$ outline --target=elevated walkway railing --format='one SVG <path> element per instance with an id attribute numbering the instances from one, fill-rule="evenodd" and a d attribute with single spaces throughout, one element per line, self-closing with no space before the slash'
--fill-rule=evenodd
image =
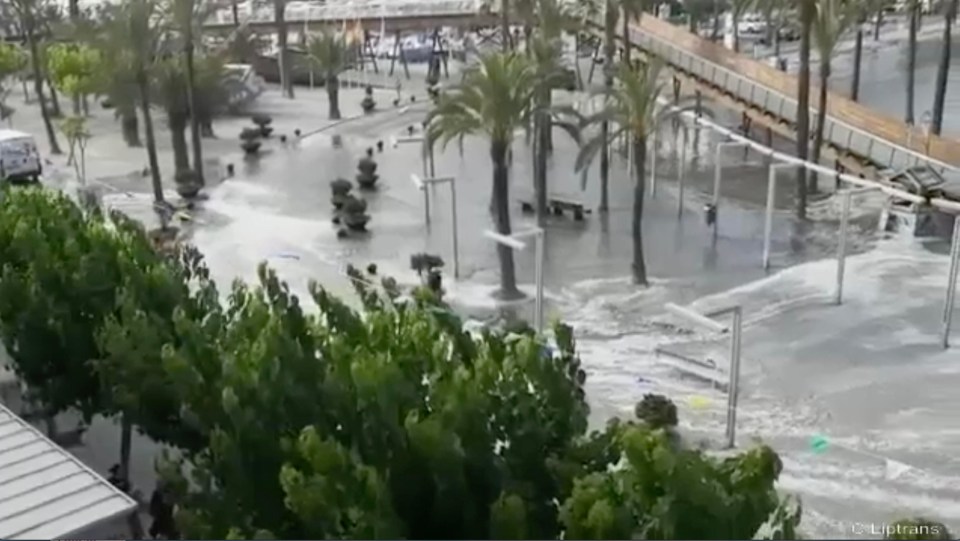
<path id="1" fill-rule="evenodd" d="M 797 78 L 734 52 L 654 17 L 645 16 L 633 26 L 631 38 L 635 45 L 662 58 L 671 66 L 731 94 L 735 98 L 790 124 L 796 123 L 798 107 L 796 96 Z M 896 170 L 919 165 L 927 165 L 942 171 L 956 171 L 960 161 L 960 141 L 923 133 L 916 129 L 839 95 L 830 93 L 824 136 L 825 142 L 868 159 L 880 167 Z M 811 101 L 815 102 L 817 94 L 816 85 L 811 86 Z M 811 121 L 817 110 L 811 106 Z M 595 27 L 600 21 L 591 21 Z"/>
<path id="2" fill-rule="evenodd" d="M 300 5 L 288 6 L 285 12 L 286 22 L 291 23 L 334 21 L 349 21 L 359 19 L 426 17 L 436 17 L 474 14 L 479 12 L 481 5 L 479 0 L 363 0 L 344 1 L 329 1 L 322 5 Z M 274 11 L 272 6 L 264 6 L 252 11 L 248 10 L 239 17 L 248 24 L 268 24 L 274 22 Z M 233 24 L 233 17 L 230 9 L 217 11 L 206 23 L 207 26 L 224 26 Z"/>

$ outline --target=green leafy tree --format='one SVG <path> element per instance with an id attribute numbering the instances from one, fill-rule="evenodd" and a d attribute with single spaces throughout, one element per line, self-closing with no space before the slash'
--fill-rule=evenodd
<path id="1" fill-rule="evenodd" d="M 511 341 L 493 333 L 474 338 L 462 330 L 461 320 L 427 300 L 396 302 L 358 282 L 365 313 L 359 314 L 315 284 L 310 289 L 321 314 L 311 317 L 273 272 L 261 266 L 259 288 L 235 285 L 222 315 L 175 321 L 180 344 L 161 348 L 184 411 L 209 433 L 208 445 L 189 459 L 189 467 L 171 463 L 164 470 L 179 491 L 181 531 L 188 537 L 256 536 L 266 531 L 279 538 L 489 538 L 493 533 L 524 532 L 537 538 L 554 538 L 559 534 L 555 501 L 565 499 L 564 489 L 573 485 L 561 472 L 579 472 L 601 464 L 586 464 L 576 455 L 585 437 L 587 409 L 582 385 L 585 378 L 566 329 L 558 329 L 560 354 L 544 360 L 541 344 L 528 335 Z"/>
<path id="2" fill-rule="evenodd" d="M 625 64 L 620 64 L 614 88 L 605 92 L 605 106 L 600 112 L 586 119 L 585 126 L 611 124 L 617 127 L 610 136 L 614 139 L 621 136 L 629 137 L 630 150 L 633 154 L 633 167 L 635 178 L 632 222 L 633 252 L 632 272 L 635 283 L 646 286 L 648 282 L 646 264 L 644 256 L 642 225 L 646 187 L 645 167 L 648 137 L 658 125 L 657 101 L 662 91 L 662 84 L 658 77 L 662 66 L 659 62 L 642 64 L 635 69 Z M 576 169 L 580 171 L 586 169 L 599 153 L 603 152 L 607 139 L 602 129 L 594 137 L 586 139 L 577 158 Z"/>
<path id="3" fill-rule="evenodd" d="M 623 428 L 620 440 L 626 461 L 620 468 L 591 474 L 577 480 L 571 497 L 563 504 L 561 515 L 566 537 L 574 539 L 750 539 L 782 504 L 774 486 L 782 467 L 775 452 L 768 447 L 759 447 L 723 460 L 713 459 L 698 451 L 673 449 L 667 433 L 640 425 Z"/>
<path id="4" fill-rule="evenodd" d="M 0 43 L 0 121 L 6 120 L 10 121 L 14 112 L 13 108 L 9 107 L 6 103 L 6 98 L 10 91 L 7 82 L 9 78 L 22 73 L 28 63 L 28 58 L 19 47 L 13 44 L 4 43 Z"/>
<path id="5" fill-rule="evenodd" d="M 81 115 L 81 104 L 85 102 L 85 97 L 96 91 L 97 76 L 100 69 L 101 58 L 98 50 L 87 45 L 79 44 L 53 44 L 47 48 L 47 70 L 50 75 L 52 83 L 62 92 L 72 97 L 73 115 Z"/>
<path id="6" fill-rule="evenodd" d="M 310 39 L 308 46 L 308 57 L 315 67 L 322 75 L 328 97 L 329 117 L 332 121 L 342 118 L 339 106 L 339 90 L 340 84 L 339 75 L 348 69 L 353 64 L 353 50 L 342 35 L 327 31 Z"/>
<path id="7" fill-rule="evenodd" d="M 478 65 L 466 73 L 461 84 L 447 93 L 442 94 L 437 105 L 428 115 L 426 131 L 428 142 L 431 146 L 438 142 L 444 146 L 454 139 L 461 140 L 470 135 L 483 135 L 490 140 L 490 155 L 493 162 L 493 207 L 497 232 L 504 235 L 511 235 L 509 188 L 509 154 L 514 133 L 519 129 L 529 125 L 535 110 L 533 103 L 541 84 L 536 65 L 525 56 L 512 53 L 502 53 L 483 57 Z M 498 244 L 497 250 L 500 263 L 501 297 L 505 299 L 515 299 L 523 296 L 517 288 L 513 253 L 510 247 Z"/>
<path id="8" fill-rule="evenodd" d="M 79 182 L 82 186 L 86 185 L 86 162 L 85 155 L 87 144 L 91 136 L 87 124 L 87 119 L 82 116 L 72 116 L 63 120 L 61 124 L 61 130 L 67 139 L 69 151 L 68 158 L 68 165 L 73 165 Z"/>
<path id="9" fill-rule="evenodd" d="M 56 135 L 52 120 L 53 113 L 43 87 L 44 75 L 43 71 L 44 64 L 42 59 L 39 33 L 41 29 L 41 23 L 40 18 L 42 14 L 37 0 L 11 0 L 11 4 L 20 22 L 20 26 L 26 39 L 27 45 L 30 55 L 31 70 L 34 81 L 34 90 L 38 98 L 50 148 L 51 154 L 62 154 Z"/>

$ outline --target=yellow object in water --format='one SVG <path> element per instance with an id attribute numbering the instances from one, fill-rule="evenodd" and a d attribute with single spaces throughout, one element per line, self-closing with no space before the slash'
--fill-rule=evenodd
<path id="1" fill-rule="evenodd" d="M 694 396 L 689 399 L 689 404 L 691 408 L 698 409 L 706 409 L 710 407 L 711 403 L 710 399 L 702 396 Z"/>

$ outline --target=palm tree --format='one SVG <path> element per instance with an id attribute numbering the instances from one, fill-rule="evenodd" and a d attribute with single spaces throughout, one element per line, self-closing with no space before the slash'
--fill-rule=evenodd
<path id="1" fill-rule="evenodd" d="M 595 123 L 612 123 L 618 127 L 613 136 L 625 135 L 629 137 L 634 166 L 635 181 L 632 223 L 633 253 L 632 273 L 635 283 L 646 286 L 648 281 L 643 245 L 642 224 L 646 186 L 645 169 L 648 137 L 655 129 L 660 119 L 657 110 L 657 102 L 662 90 L 662 84 L 659 78 L 662 64 L 658 61 L 642 64 L 637 70 L 622 62 L 617 73 L 616 84 L 612 90 L 605 90 L 606 102 L 604 109 L 584 122 L 585 127 Z M 602 130 L 598 134 L 584 143 L 576 160 L 576 170 L 581 171 L 586 169 L 598 153 L 602 152 L 606 140 Z"/>
<path id="2" fill-rule="evenodd" d="M 283 91 L 288 98 L 293 99 L 294 95 L 293 82 L 291 73 L 291 64 L 287 49 L 288 43 L 288 29 L 285 18 L 286 0 L 273 0 L 275 25 L 277 33 L 278 53 L 277 59 L 279 72 Z"/>
<path id="3" fill-rule="evenodd" d="M 797 133 L 797 157 L 802 160 L 806 160 L 809 156 L 810 124 L 809 110 L 810 92 L 810 61 L 812 29 L 816 11 L 815 0 L 799 0 L 801 36 L 799 56 L 800 64 L 798 76 L 796 135 Z M 806 218 L 807 187 L 806 178 L 806 169 L 802 167 L 797 167 L 797 217 L 802 220 Z"/>
<path id="4" fill-rule="evenodd" d="M 536 92 L 541 88 L 536 67 L 529 57 L 511 52 L 482 56 L 478 65 L 465 73 L 462 83 L 440 97 L 437 105 L 428 115 L 426 121 L 426 146 L 431 149 L 438 141 L 443 147 L 455 139 L 462 141 L 466 136 L 483 135 L 489 139 L 491 160 L 493 165 L 493 197 L 496 228 L 500 234 L 511 235 L 509 192 L 509 156 L 515 131 L 529 124 L 536 109 L 532 106 Z M 517 288 L 512 248 L 497 244 L 501 273 L 500 298 L 515 299 L 523 296 Z"/>
<path id="5" fill-rule="evenodd" d="M 187 105 L 190 112 L 190 125 L 194 167 L 193 170 L 197 180 L 202 186 L 204 182 L 203 171 L 202 144 L 200 125 L 200 120 L 195 112 L 197 99 L 195 79 L 196 75 L 195 60 L 195 24 L 206 19 L 206 10 L 201 9 L 201 3 L 196 0 L 172 0 L 170 10 L 174 23 L 182 38 L 184 65 L 184 80 L 186 88 Z"/>
<path id="6" fill-rule="evenodd" d="M 731 0 L 732 27 L 733 33 L 733 43 L 735 52 L 739 52 L 739 20 L 745 13 L 756 5 L 757 0 Z"/>
<path id="7" fill-rule="evenodd" d="M 328 95 L 329 109 L 329 118 L 332 120 L 341 119 L 338 97 L 339 89 L 339 74 L 348 69 L 353 60 L 352 55 L 353 49 L 347 43 L 344 37 L 329 31 L 325 31 L 319 35 L 310 39 L 307 49 L 309 59 L 323 76 L 325 87 Z"/>
<path id="8" fill-rule="evenodd" d="M 951 50 L 952 44 L 951 33 L 953 24 L 957 16 L 958 8 L 958 0 L 946 0 L 944 27 L 942 41 L 942 47 L 937 76 L 936 83 L 932 117 L 931 132 L 937 135 L 941 134 L 944 113 L 945 101 L 951 58 Z"/>
<path id="9" fill-rule="evenodd" d="M 30 52 L 31 68 L 34 81 L 34 89 L 38 99 L 44 124 L 52 154 L 62 154 L 51 118 L 51 112 L 44 89 L 44 78 L 42 68 L 44 64 L 41 56 L 41 52 L 37 34 L 38 26 L 37 20 L 39 7 L 35 0 L 12 0 L 12 6 L 17 15 Z"/>
<path id="10" fill-rule="evenodd" d="M 619 0 L 622 14 L 623 59 L 629 63 L 630 61 L 631 37 L 630 39 L 630 24 L 640 18 L 647 4 L 647 0 Z"/>
<path id="11" fill-rule="evenodd" d="M 856 22 L 856 28 L 854 52 L 853 69 L 851 84 L 850 99 L 857 102 L 859 98 L 864 32 L 864 27 L 869 17 L 882 12 L 883 6 L 887 0 L 856 0 L 860 5 L 860 14 Z"/>
<path id="12" fill-rule="evenodd" d="M 908 125 L 914 124 L 915 118 L 914 112 L 915 92 L 915 80 L 917 48 L 917 35 L 920 19 L 920 4 L 919 0 L 907 0 L 907 8 L 909 12 L 909 28 L 907 48 L 906 100 L 905 121 Z"/>
<path id="13" fill-rule="evenodd" d="M 185 133 L 190 117 L 190 107 L 186 79 L 187 70 L 181 58 L 172 57 L 160 61 L 154 70 L 154 76 L 151 81 L 151 88 L 156 90 L 150 95 L 166 114 L 168 127 L 171 134 L 171 142 L 173 153 L 175 174 L 179 175 L 191 169 L 189 151 Z"/>
<path id="14" fill-rule="evenodd" d="M 569 19 L 556 0 L 539 0 L 537 10 L 539 31 L 528 43 L 528 53 L 536 68 L 539 85 L 535 97 L 536 113 L 533 117 L 534 125 L 534 187 L 538 222 L 542 224 L 547 212 L 547 174 L 548 156 L 552 148 L 552 130 L 555 125 L 553 112 L 552 107 L 552 90 L 566 81 L 562 58 L 562 33 Z"/>
<path id="15" fill-rule="evenodd" d="M 144 131 L 150 172 L 155 201 L 159 203 L 164 201 L 163 191 L 157 155 L 155 135 L 150 107 L 152 102 L 151 85 L 153 74 L 160 56 L 161 39 L 163 32 L 159 24 L 161 13 L 155 0 L 128 0 L 122 3 L 111 5 L 105 11 L 107 18 L 104 30 L 105 38 L 119 53 L 114 56 L 116 68 L 122 73 L 126 72 L 131 74 L 137 93 L 136 98 L 144 124 Z"/>
<path id="16" fill-rule="evenodd" d="M 618 10 L 614 0 L 605 0 L 604 27 L 604 71 L 605 75 L 604 86 L 608 93 L 612 90 L 614 82 L 614 65 L 615 31 Z M 598 211 L 603 214 L 609 211 L 609 183 L 610 131 L 609 122 L 605 121 L 601 123 L 601 136 L 603 140 L 602 151 L 600 155 L 599 171 L 601 186 L 601 199 Z"/>
<path id="17" fill-rule="evenodd" d="M 776 59 L 780 59 L 781 46 L 780 33 L 786 22 L 785 14 L 790 5 L 789 0 L 759 0 L 758 7 L 762 10 L 765 22 L 766 44 L 773 46 L 773 54 Z"/>
<path id="18" fill-rule="evenodd" d="M 860 5 L 849 0 L 816 0 L 813 28 L 813 35 L 819 55 L 819 97 L 811 161 L 815 163 L 819 163 L 823 141 L 829 91 L 829 79 L 831 72 L 833 54 L 839 41 L 851 26 L 857 22 L 862 15 Z M 818 175 L 814 173 L 809 177 L 809 192 L 818 192 Z"/>

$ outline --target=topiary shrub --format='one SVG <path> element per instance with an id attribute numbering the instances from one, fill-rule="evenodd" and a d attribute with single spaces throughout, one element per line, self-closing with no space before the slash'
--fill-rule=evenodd
<path id="1" fill-rule="evenodd" d="M 637 418 L 645 423 L 653 429 L 657 429 L 664 428 L 671 429 L 677 426 L 678 422 L 677 409 L 675 404 L 668 398 L 662 395 L 654 394 L 645 394 L 643 398 L 635 407 L 635 414 Z"/>

